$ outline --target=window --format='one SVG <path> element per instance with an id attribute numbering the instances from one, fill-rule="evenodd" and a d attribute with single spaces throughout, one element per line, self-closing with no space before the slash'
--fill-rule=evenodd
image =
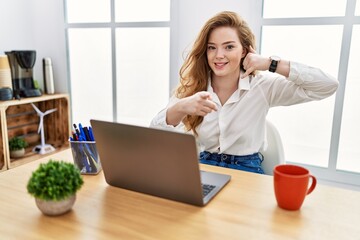
<path id="1" fill-rule="evenodd" d="M 115 16 L 116 22 L 143 22 L 154 21 L 152 22 L 159 21 L 170 21 L 170 0 L 153 0 L 149 1 L 143 0 L 115 0 Z"/>
<path id="2" fill-rule="evenodd" d="M 164 108 L 168 100 L 169 82 L 169 28 L 118 28 L 116 31 L 116 36 L 117 76 L 117 121 L 124 122 L 134 123 L 142 125 L 149 125 L 150 121 L 160 109 Z M 146 36 L 146 40 L 144 42 L 144 36 Z"/>
<path id="3" fill-rule="evenodd" d="M 344 16 L 346 7 L 346 0 L 334 0 L 330 1 L 326 0 L 301 0 L 290 1 L 284 0 L 264 0 L 263 15 L 264 18 L 294 18 L 317 17 L 327 17 Z"/>
<path id="4" fill-rule="evenodd" d="M 359 15 L 360 1 L 350 0 L 319 1 L 303 0 L 290 1 L 284 0 L 263 0 L 263 10 L 260 51 L 262 55 L 267 56 L 275 54 L 291 60 L 318 67 L 338 78 L 340 85 L 336 95 L 318 102 L 313 102 L 287 107 L 272 108 L 269 112 L 268 118 L 273 121 L 279 130 L 283 140 L 286 160 L 300 165 L 304 164 L 321 179 L 334 182 L 352 184 L 360 186 L 360 163 L 359 159 L 360 151 L 357 145 L 357 137 L 360 133 L 359 123 L 360 117 L 360 111 L 356 104 L 360 101 L 359 90 L 360 92 L 360 76 L 357 68 L 360 64 L 360 19 Z"/>
<path id="5" fill-rule="evenodd" d="M 147 126 L 158 111 L 165 106 L 168 100 L 169 84 L 170 28 L 170 0 L 67 0 L 66 4 L 67 38 L 70 75 L 70 83 L 72 106 L 72 120 L 75 124 L 80 122 L 88 125 L 91 118 L 113 121 L 123 122 Z"/>
<path id="6" fill-rule="evenodd" d="M 112 120 L 113 97 L 112 92 L 112 74 L 111 51 L 111 31 L 107 28 L 73 28 L 68 30 L 68 43 L 70 64 L 71 91 L 72 107 L 72 115 L 75 123 L 84 122 L 88 123 L 89 117 L 100 118 L 106 120 Z"/>
<path id="7" fill-rule="evenodd" d="M 335 95 L 328 99 L 281 108 L 272 108 L 269 112 L 268 118 L 275 122 L 277 122 L 280 128 L 284 146 L 287 151 L 286 158 L 296 162 L 318 166 L 327 167 L 329 156 L 329 147 L 331 135 L 332 123 Z M 267 56 L 275 54 L 282 56 L 285 59 L 289 59 L 325 69 L 334 76 L 338 76 L 338 70 L 342 32 L 342 26 L 336 25 L 323 26 L 315 25 L 308 26 L 301 25 L 299 26 L 264 26 L 262 33 L 262 42 L 261 49 L 262 55 Z M 314 39 L 328 39 L 326 42 L 314 41 Z M 322 134 L 314 134 L 315 130 Z M 294 121 L 289 121 L 289 119 L 294 119 Z M 292 36 L 290 38 L 284 36 Z M 293 46 L 300 46 L 296 48 Z"/>
<path id="8" fill-rule="evenodd" d="M 89 23 L 110 22 L 111 20 L 111 11 L 110 6 L 111 0 L 66 0 L 66 14 L 68 23 Z"/>

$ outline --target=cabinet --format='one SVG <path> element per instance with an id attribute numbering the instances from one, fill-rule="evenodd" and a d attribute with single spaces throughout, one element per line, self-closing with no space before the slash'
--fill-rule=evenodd
<path id="1" fill-rule="evenodd" d="M 44 95 L 39 97 L 25 98 L 18 100 L 0 101 L 0 112 L 1 116 L 0 120 L 1 124 L 0 155 L 0 172 L 41 158 L 45 155 L 42 155 L 32 152 L 33 147 L 41 143 L 39 131 L 38 130 L 40 119 L 36 112 L 31 105 L 32 102 L 43 112 L 50 109 L 56 108 L 56 111 L 44 117 L 44 122 L 45 142 L 55 147 L 57 152 L 70 147 L 69 146 L 68 139 L 71 132 L 70 121 L 69 96 L 66 94 L 55 94 L 51 95 Z M 25 151 L 25 155 L 20 158 L 10 158 L 9 146 L 8 141 L 15 136 L 22 137 L 28 142 L 28 146 Z"/>

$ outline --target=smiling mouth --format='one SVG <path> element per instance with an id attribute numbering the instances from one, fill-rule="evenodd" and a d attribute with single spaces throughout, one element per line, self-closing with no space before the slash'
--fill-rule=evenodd
<path id="1" fill-rule="evenodd" d="M 225 63 L 215 63 L 213 64 L 217 67 L 221 67 L 225 66 L 228 62 L 223 62 Z"/>

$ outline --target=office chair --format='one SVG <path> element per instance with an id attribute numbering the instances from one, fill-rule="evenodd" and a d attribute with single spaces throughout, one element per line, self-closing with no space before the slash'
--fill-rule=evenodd
<path id="1" fill-rule="evenodd" d="M 274 125 L 270 122 L 267 119 L 266 124 L 266 137 L 268 146 L 267 146 L 266 150 L 262 150 L 260 151 L 264 157 L 264 161 L 262 163 L 262 167 L 266 175 L 273 175 L 273 169 L 276 165 L 285 163 L 284 151 L 282 143 L 281 138 L 278 131 Z"/>

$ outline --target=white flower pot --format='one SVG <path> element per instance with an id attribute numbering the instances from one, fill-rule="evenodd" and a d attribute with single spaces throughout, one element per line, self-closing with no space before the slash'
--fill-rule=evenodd
<path id="1" fill-rule="evenodd" d="M 10 151 L 10 157 L 13 158 L 19 158 L 24 156 L 25 154 L 25 150 L 23 147 L 22 149 Z"/>
<path id="2" fill-rule="evenodd" d="M 37 207 L 38 207 L 43 214 L 51 216 L 54 216 L 63 214 L 67 212 L 71 209 L 74 204 L 76 199 L 76 195 L 75 194 L 64 200 L 56 201 L 47 201 L 36 198 L 35 199 Z"/>

